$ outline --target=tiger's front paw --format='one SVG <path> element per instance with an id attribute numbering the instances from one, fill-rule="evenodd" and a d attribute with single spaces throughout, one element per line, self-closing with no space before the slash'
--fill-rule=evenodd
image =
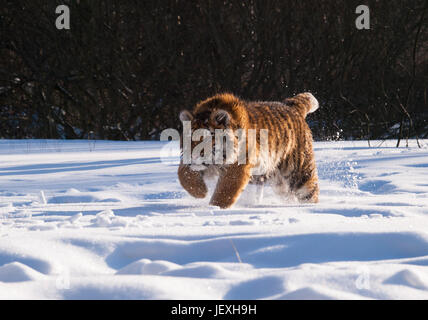
<path id="1" fill-rule="evenodd" d="M 236 199 L 233 198 L 233 197 L 225 195 L 220 196 L 218 195 L 213 195 L 212 199 L 210 201 L 210 205 L 219 207 L 222 209 L 226 209 L 230 207 L 235 203 Z"/>
<path id="2" fill-rule="evenodd" d="M 190 195 L 196 198 L 201 198 L 199 199 L 205 198 L 208 192 L 207 187 L 205 185 L 196 187 L 191 186 L 187 189 L 186 190 Z"/>
<path id="3" fill-rule="evenodd" d="M 196 171 L 192 170 L 189 166 L 185 165 L 180 165 L 178 171 L 178 175 L 180 183 L 185 190 L 192 196 L 196 198 L 205 198 L 208 192 L 207 187 L 203 179 L 200 171 Z"/>

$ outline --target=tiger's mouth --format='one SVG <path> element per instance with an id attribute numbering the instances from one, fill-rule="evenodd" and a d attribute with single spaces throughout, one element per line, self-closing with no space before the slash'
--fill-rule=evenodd
<path id="1" fill-rule="evenodd" d="M 190 169 L 193 171 L 202 171 L 208 168 L 206 167 L 208 166 L 201 164 L 192 164 L 191 166 L 190 164 Z"/>

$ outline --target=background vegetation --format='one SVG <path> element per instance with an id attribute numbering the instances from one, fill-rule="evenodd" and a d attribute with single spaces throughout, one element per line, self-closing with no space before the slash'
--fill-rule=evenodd
<path id="1" fill-rule="evenodd" d="M 327 0 L 314 1 L 294 0 L 233 1 L 195 0 L 57 1 L 35 0 L 3 0 L 0 9 L 0 138 L 48 138 L 155 139 L 164 128 L 179 127 L 178 114 L 181 109 L 190 108 L 199 100 L 217 92 L 230 91 L 246 99 L 280 100 L 302 91 L 310 91 L 321 101 L 321 108 L 308 119 L 316 139 L 371 139 L 428 137 L 428 0 L 359 1 Z M 55 7 L 67 3 L 71 13 L 71 30 L 56 30 Z M 371 30 L 356 30 L 356 6 L 367 4 L 371 11 Z"/>

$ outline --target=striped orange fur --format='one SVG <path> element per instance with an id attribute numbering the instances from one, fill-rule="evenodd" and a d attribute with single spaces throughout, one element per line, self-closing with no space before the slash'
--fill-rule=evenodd
<path id="1" fill-rule="evenodd" d="M 277 194 L 287 199 L 294 197 L 301 202 L 318 202 L 319 189 L 317 173 L 312 144 L 312 135 L 305 119 L 307 114 L 314 111 L 318 108 L 318 102 L 312 94 L 308 93 L 299 94 L 282 102 L 245 101 L 231 94 L 226 93 L 216 95 L 198 103 L 192 111 L 184 111 L 179 115 L 182 121 L 191 121 L 192 130 L 204 128 L 212 132 L 216 129 L 248 130 L 253 129 L 268 129 L 268 151 L 263 150 L 260 146 L 260 136 L 257 134 L 254 159 L 250 157 L 245 164 L 234 163 L 230 164 L 209 164 L 195 171 L 191 164 L 180 164 L 178 171 L 179 180 L 184 189 L 195 198 L 202 198 L 206 196 L 208 191 L 203 179 L 213 176 L 218 176 L 217 184 L 209 204 L 223 208 L 227 208 L 233 205 L 249 182 L 261 185 L 269 183 Z M 263 173 L 259 175 L 253 174 L 256 168 L 262 168 Z M 196 142 L 192 142 L 193 149 Z"/>

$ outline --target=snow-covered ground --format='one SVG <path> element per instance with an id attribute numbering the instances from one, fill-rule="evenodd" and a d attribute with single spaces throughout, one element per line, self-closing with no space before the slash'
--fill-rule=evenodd
<path id="1" fill-rule="evenodd" d="M 221 210 L 208 206 L 208 199 L 194 200 L 182 190 L 177 179 L 177 146 L 168 151 L 167 145 L 159 142 L 62 141 L 50 140 L 0 140 L 0 298 L 61 299 L 267 299 L 352 299 L 356 298 L 395 299 L 428 299 L 428 141 L 422 141 L 423 148 L 418 149 L 414 140 L 409 148 L 394 148 L 394 141 L 372 142 L 372 149 L 364 142 L 318 142 L 315 146 L 321 189 L 320 204 L 302 205 L 281 202 L 268 187 L 261 205 L 254 202 L 254 189 L 249 186 L 233 209 Z"/>

